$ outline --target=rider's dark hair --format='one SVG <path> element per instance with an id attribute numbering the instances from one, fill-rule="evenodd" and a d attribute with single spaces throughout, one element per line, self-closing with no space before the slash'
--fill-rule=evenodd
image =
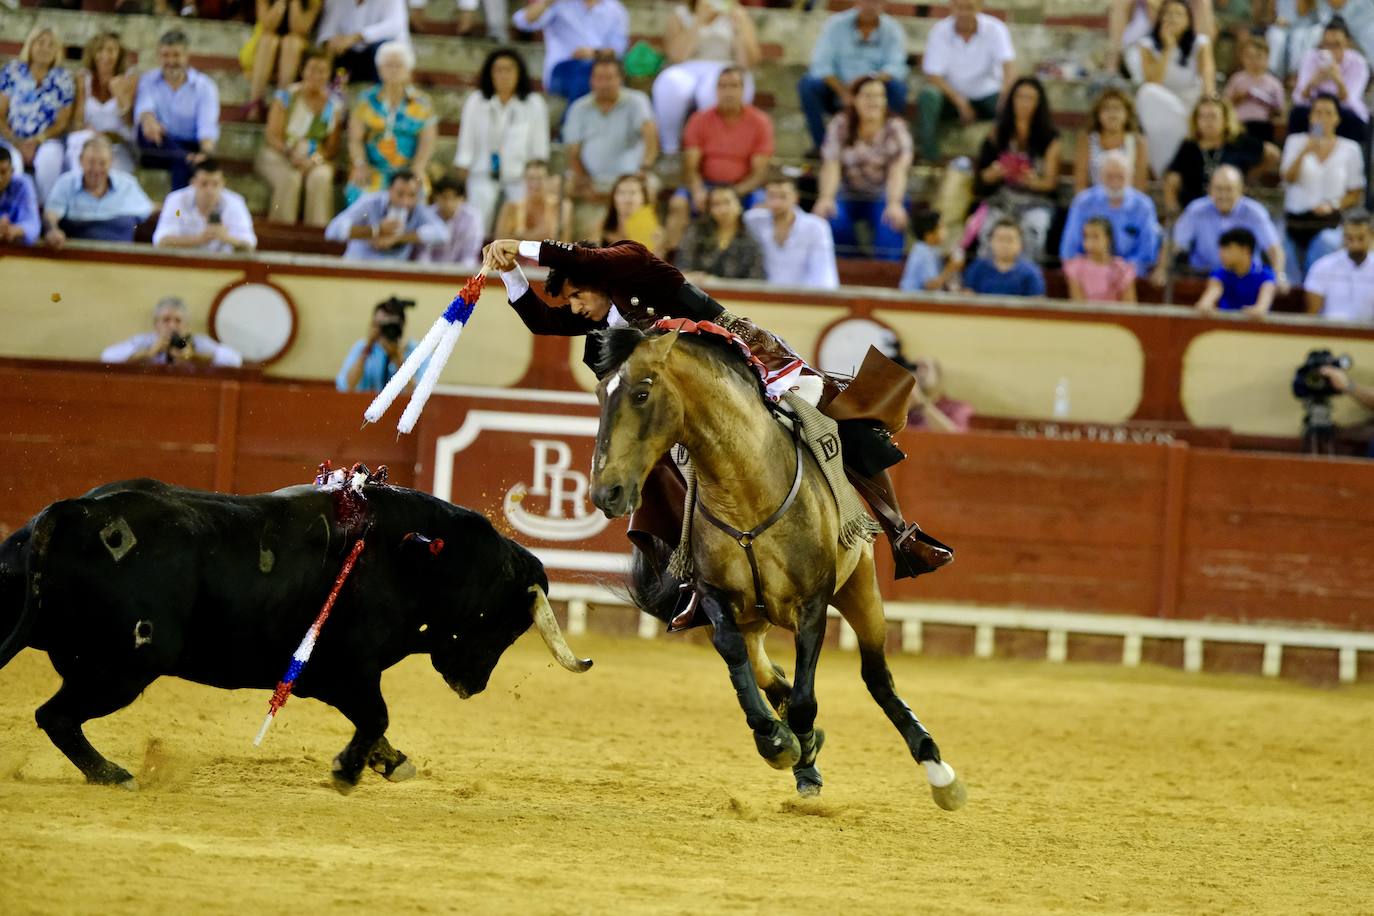
<path id="1" fill-rule="evenodd" d="M 545 291 L 551 296 L 556 298 L 564 295 L 566 285 L 570 283 L 577 286 L 588 286 L 594 289 L 602 289 L 603 285 L 594 280 L 588 282 L 589 278 L 580 273 L 554 268 L 549 270 L 544 283 Z M 583 240 L 575 243 L 577 247 L 593 249 L 601 247 L 598 242 L 587 240 Z"/>

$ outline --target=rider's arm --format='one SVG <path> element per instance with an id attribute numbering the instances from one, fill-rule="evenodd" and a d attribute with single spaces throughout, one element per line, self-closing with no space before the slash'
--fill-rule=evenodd
<path id="1" fill-rule="evenodd" d="M 501 277 L 507 289 L 509 301 L 528 329 L 536 334 L 563 336 L 575 336 L 584 334 L 603 326 L 604 322 L 596 322 L 573 313 L 570 309 L 550 307 L 530 286 L 518 264 L 513 270 L 501 272 Z"/>
<path id="2" fill-rule="evenodd" d="M 564 243 L 521 241 L 519 253 L 526 258 L 536 259 L 542 266 L 579 272 L 596 272 L 615 279 L 614 286 L 620 289 L 641 290 L 655 298 L 671 299 L 685 282 L 682 273 L 637 242 L 627 241 L 601 248 L 587 248 Z"/>

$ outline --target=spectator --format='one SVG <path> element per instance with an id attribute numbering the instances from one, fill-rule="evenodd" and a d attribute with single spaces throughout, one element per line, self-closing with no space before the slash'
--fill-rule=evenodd
<path id="1" fill-rule="evenodd" d="M 60 65 L 63 48 L 54 30 L 46 26 L 37 26 L 29 32 L 18 58 L 11 61 L 0 71 L 0 135 L 21 161 L 15 167 L 32 169 L 38 198 L 43 200 L 64 168 L 64 148 L 62 138 L 70 124 L 75 106 L 76 86 L 72 73 Z"/>
<path id="2" fill-rule="evenodd" d="M 909 363 L 899 354 L 894 361 L 908 370 L 917 380 L 909 395 L 907 429 L 943 432 L 965 432 L 969 430 L 974 411 L 971 404 L 948 397 L 944 390 L 943 370 L 937 360 L 927 357 L 920 357 Z"/>
<path id="3" fill-rule="evenodd" d="M 1232 74 L 1224 89 L 1223 98 L 1232 104 L 1247 134 L 1253 139 L 1262 143 L 1274 142 L 1275 125 L 1283 116 L 1285 108 L 1285 95 L 1282 83 L 1269 70 L 1270 50 L 1266 40 L 1259 36 L 1250 36 L 1242 47 L 1241 55 L 1243 69 Z"/>
<path id="4" fill-rule="evenodd" d="M 852 86 L 859 78 L 873 76 L 880 80 L 885 88 L 887 108 L 899 116 L 905 113 L 908 68 L 905 31 L 897 21 L 883 12 L 883 0 L 855 0 L 853 9 L 830 16 L 826 21 L 812 53 L 810 67 L 797 86 L 813 149 L 819 149 L 825 135 L 827 115 L 852 106 Z"/>
<path id="5" fill-rule="evenodd" d="M 519 201 L 524 193 L 524 172 L 527 161 L 547 161 L 550 152 L 549 117 L 544 97 L 532 89 L 523 57 L 510 48 L 498 48 L 488 54 L 481 68 L 478 87 L 469 94 L 463 107 L 454 162 L 461 180 L 465 180 L 468 203 L 478 212 L 483 234 L 491 230 L 499 200 Z"/>
<path id="6" fill-rule="evenodd" d="M 448 232 L 443 220 L 429 207 L 420 202 L 422 185 L 420 179 L 409 170 L 402 169 L 392 173 L 386 190 L 364 194 L 334 218 L 325 229 L 325 238 L 337 242 L 348 242 L 343 258 L 355 260 L 381 260 L 402 261 L 409 260 L 417 242 L 429 246 L 443 245 L 449 241 Z"/>
<path id="7" fill-rule="evenodd" d="M 1023 236 L 1020 224 L 1008 218 L 1001 218 L 991 226 L 988 243 L 989 255 L 975 260 L 965 271 L 964 286 L 968 291 L 980 294 L 1018 296 L 1042 296 L 1046 293 L 1043 275 L 1039 267 L 1023 256 Z"/>
<path id="8" fill-rule="evenodd" d="M 208 76 L 189 66 L 188 40 L 184 32 L 174 29 L 160 36 L 158 47 L 159 67 L 143 74 L 139 81 L 136 95 L 135 114 L 143 166 L 170 171 L 172 191 L 186 187 L 195 165 L 213 154 L 219 135 L 220 102 L 216 85 Z"/>
<path id="9" fill-rule="evenodd" d="M 1135 289 L 1136 267 L 1122 257 L 1116 256 L 1113 241 L 1114 227 L 1106 217 L 1092 217 L 1082 224 L 1081 237 L 1076 247 L 1084 253 L 1063 260 L 1063 271 L 1067 280 L 1070 299 L 1074 301 L 1137 302 Z M 1069 231 L 1066 226 L 1065 237 L 1067 241 Z"/>
<path id="10" fill-rule="evenodd" d="M 698 274 L 711 278 L 760 280 L 764 278 L 763 255 L 761 247 L 745 228 L 741 203 L 738 194 L 730 186 L 719 186 L 708 192 L 707 214 L 688 230 L 679 248 L 675 264 L 684 274 Z"/>
<path id="11" fill-rule="evenodd" d="M 683 127 L 691 110 L 704 111 L 717 105 L 717 82 L 725 68 L 737 68 L 743 80 L 743 102 L 752 102 L 754 88 L 748 71 L 760 61 L 760 51 L 754 27 L 747 13 L 736 3 L 725 4 L 717 0 L 689 0 L 675 5 L 668 19 L 664 40 L 668 66 L 656 77 L 652 89 L 653 104 L 663 153 L 670 155 L 680 151 Z"/>
<path id="12" fill-rule="evenodd" d="M 1105 220 L 1111 235 L 1110 252 L 1130 263 L 1137 274 L 1145 275 L 1156 262 L 1161 240 L 1156 210 L 1152 198 L 1130 186 L 1131 165 L 1123 151 L 1115 150 L 1103 156 L 1100 183 L 1076 195 L 1070 206 L 1062 235 L 1059 254 L 1061 261 L 1067 261 L 1086 252 L 1084 230 L 1088 223 L 1096 219 Z"/>
<path id="13" fill-rule="evenodd" d="M 155 246 L 198 249 L 222 253 L 253 250 L 257 243 L 250 213 L 242 196 L 226 188 L 223 172 L 218 162 L 210 157 L 195 163 L 189 186 L 169 193 L 163 202 L 152 240 Z"/>
<path id="14" fill-rule="evenodd" d="M 544 68 L 542 81 L 545 91 L 566 98 L 570 104 L 591 92 L 592 73 L 598 56 L 620 58 L 625 54 L 629 43 L 629 15 L 619 0 L 531 0 L 528 6 L 514 14 L 513 25 L 523 32 L 542 31 L 544 42 Z"/>
<path id="15" fill-rule="evenodd" d="M 504 44 L 509 40 L 509 16 L 507 0 L 482 0 L 484 11 L 486 34 L 489 39 Z M 475 14 L 479 0 L 457 0 L 457 7 L 459 12 L 456 29 L 459 36 L 469 36 L 476 33 Z M 411 7 L 423 7 L 427 0 L 411 0 Z"/>
<path id="16" fill-rule="evenodd" d="M 393 297 L 374 307 L 366 338 L 357 341 L 346 356 L 336 379 L 336 388 L 342 392 L 378 392 L 382 390 L 417 346 L 416 342 L 405 338 L 405 309 L 414 305 L 413 301 Z M 422 364 L 416 378 L 424 374 Z"/>
<path id="17" fill-rule="evenodd" d="M 1099 94 L 1092 109 L 1090 130 L 1087 134 L 1080 133 L 1076 145 L 1074 173 L 1073 177 L 1075 194 L 1101 182 L 1100 173 L 1101 162 L 1107 152 L 1120 151 L 1131 164 L 1135 188 L 1143 192 L 1147 190 L 1149 173 L 1148 141 L 1139 131 L 1139 124 L 1131 98 L 1120 89 L 1110 87 Z"/>
<path id="18" fill-rule="evenodd" d="M 829 225 L 821 218 L 803 212 L 798 205 L 797 185 L 791 178 L 776 176 L 766 182 L 764 206 L 748 210 L 743 216 L 744 224 L 763 252 L 765 276 L 769 283 L 789 286 L 828 289 L 838 288 L 839 284 L 833 241 Z"/>
<path id="19" fill-rule="evenodd" d="M 137 225 L 149 217 L 154 208 L 133 174 L 113 171 L 113 147 L 104 134 L 91 134 L 79 159 L 79 170 L 66 172 L 57 181 L 43 206 L 48 230 L 44 238 L 52 247 L 61 247 L 68 238 L 132 243 Z"/>
<path id="20" fill-rule="evenodd" d="M 278 89 L 283 92 L 294 83 L 303 63 L 302 55 L 311 44 L 311 36 L 321 10 L 322 0 L 255 0 L 256 16 L 249 66 L 245 66 L 249 76 L 249 101 L 245 111 L 247 120 L 257 120 L 262 117 L 267 86 L 275 69 Z M 245 51 L 240 54 L 241 61 L 250 54 Z"/>
<path id="21" fill-rule="evenodd" d="M 394 41 L 383 44 L 376 52 L 376 66 L 382 82 L 362 92 L 354 108 L 348 129 L 348 144 L 350 164 L 349 185 L 345 191 L 346 201 L 351 204 L 363 193 L 389 187 L 393 173 L 405 169 L 428 184 L 427 172 L 437 139 L 437 117 L 429 97 L 412 84 L 415 56 L 409 45 Z"/>
<path id="22" fill-rule="evenodd" d="M 351 82 L 373 83 L 385 78 L 379 72 L 382 63 L 381 50 L 385 45 L 394 44 L 410 50 L 409 16 L 405 0 L 325 0 L 323 12 L 316 36 L 317 43 L 326 47 L 334 56 L 334 63 L 337 68 L 347 71 Z M 409 67 L 414 68 L 414 58 L 412 52 L 409 57 Z"/>
<path id="23" fill-rule="evenodd" d="M 1308 52 L 1321 44 L 1326 25 L 1334 16 L 1343 18 L 1353 40 L 1353 47 L 1362 51 L 1367 60 L 1374 54 L 1374 0 L 1296 0 L 1294 24 L 1289 34 L 1285 54 L 1286 68 L 1281 74 L 1291 82 L 1295 79 L 1301 64 Z"/>
<path id="24" fill-rule="evenodd" d="M 649 172 L 658 156 L 658 136 L 649 101 L 644 93 L 623 87 L 623 72 L 619 60 L 603 58 L 596 61 L 591 74 L 592 93 L 579 99 L 570 106 L 562 134 L 572 181 L 571 196 L 577 201 L 599 208 L 611 186 L 621 175 Z M 584 228 L 589 219 L 588 210 L 577 215 Z M 593 232 L 577 231 L 579 237 L 590 236 Z"/>
<path id="25" fill-rule="evenodd" d="M 1223 165 L 1218 168 L 1212 178 L 1208 196 L 1195 200 L 1184 209 L 1173 228 L 1173 246 L 1188 256 L 1188 263 L 1193 270 L 1209 274 L 1222 266 L 1219 248 L 1221 235 L 1233 228 L 1246 228 L 1256 237 L 1257 245 L 1268 256 L 1280 292 L 1287 292 L 1284 251 L 1277 231 L 1268 213 L 1260 203 L 1243 195 L 1243 177 L 1235 166 Z M 1164 287 L 1170 258 L 1167 244 L 1153 277 L 1155 284 Z"/>
<path id="26" fill-rule="evenodd" d="M 1104 69 L 1111 74 L 1123 70 L 1123 52 L 1128 50 L 1141 40 L 1148 37 L 1157 19 L 1162 0 L 1112 0 L 1108 12 L 1108 34 L 1109 48 Z M 1191 0 L 1189 5 L 1197 32 L 1210 37 L 1215 34 L 1215 24 L 1212 0 Z"/>
<path id="27" fill-rule="evenodd" d="M 861 77 L 851 88 L 851 100 L 844 111 L 832 118 L 821 153 L 823 162 L 819 180 L 818 196 L 811 212 L 830 221 L 836 246 L 847 255 L 859 252 L 854 223 L 865 222 L 872 230 L 872 256 L 888 260 L 901 260 L 905 230 L 908 221 L 907 196 L 913 149 L 912 139 L 905 120 L 888 110 L 884 83 L 876 77 Z"/>
<path id="28" fill-rule="evenodd" d="M 1338 101 L 1333 95 L 1321 94 L 1312 102 L 1308 133 L 1289 134 L 1285 142 L 1282 163 L 1285 233 L 1295 274 L 1300 278 L 1305 270 L 1335 247 L 1325 248 L 1317 236 L 1340 225 L 1340 210 L 1356 206 L 1363 197 L 1366 178 L 1361 150 L 1354 141 L 1335 135 L 1340 118 Z"/>
<path id="29" fill-rule="evenodd" d="M 485 233 L 480 210 L 464 200 L 465 192 L 464 185 L 454 178 L 446 176 L 435 182 L 433 197 L 435 213 L 445 226 L 449 240 L 439 244 L 424 244 L 418 247 L 416 260 L 422 263 L 458 264 L 475 266 L 479 263 L 481 248 Z"/>
<path id="30" fill-rule="evenodd" d="M 951 0 L 950 15 L 933 24 L 928 36 L 922 63 L 927 82 L 918 95 L 918 131 L 923 159 L 939 162 L 938 130 L 940 121 L 954 117 L 966 125 L 995 118 L 1016 77 L 1015 54 L 1009 30 L 1000 20 L 981 12 L 982 0 Z"/>
<path id="31" fill-rule="evenodd" d="M 186 325 L 187 307 L 183 300 L 175 296 L 165 296 L 156 304 L 153 314 L 153 329 L 107 347 L 102 351 L 100 359 L 105 363 L 128 363 L 166 365 L 208 364 L 219 367 L 238 367 L 242 365 L 242 357 L 238 352 L 206 335 L 189 333 Z"/>
<path id="32" fill-rule="evenodd" d="M 650 199 L 648 185 L 644 177 L 638 174 L 627 174 L 619 177 L 612 186 L 607 207 L 597 237 L 604 246 L 623 240 L 630 240 L 640 243 L 657 255 L 662 253 L 663 235 L 655 209 Z"/>
<path id="33" fill-rule="evenodd" d="M 1361 207 L 1346 212 L 1343 219 L 1343 247 L 1319 259 L 1308 271 L 1304 285 L 1307 312 L 1335 321 L 1374 323 L 1374 258 L 1370 257 L 1371 242 L 1374 238 L 1374 226 L 1369 212 Z"/>
<path id="34" fill-rule="evenodd" d="M 1247 228 L 1235 227 L 1221 234 L 1219 241 L 1220 266 L 1211 273 L 1207 286 L 1195 307 L 1202 311 L 1221 310 L 1260 315 L 1269 312 L 1276 290 L 1275 275 L 1268 267 L 1256 262 L 1256 237 Z"/>
<path id="35" fill-rule="evenodd" d="M 1330 380 L 1332 388 L 1339 394 L 1347 394 L 1358 403 L 1367 409 L 1374 410 L 1374 386 L 1355 382 L 1350 376 L 1348 372 L 1335 366 L 1324 366 L 1319 371 Z M 1368 446 L 1367 457 L 1374 458 L 1374 440 Z"/>
<path id="36" fill-rule="evenodd" d="M 687 121 L 682 161 L 684 185 L 669 201 L 664 247 L 675 250 L 690 219 L 705 212 L 709 188 L 732 187 L 747 209 L 762 198 L 761 188 L 775 149 L 773 125 L 768 116 L 757 108 L 744 102 L 744 73 L 737 67 L 725 67 L 717 79 L 716 107 L 696 111 Z"/>
<path id="37" fill-rule="evenodd" d="M 1350 32 L 1343 18 L 1335 15 L 1325 26 L 1320 46 L 1307 52 L 1300 64 L 1292 99 L 1294 104 L 1289 116 L 1289 134 L 1305 132 L 1313 100 L 1320 94 L 1331 94 L 1338 100 L 1340 113 L 1338 134 L 1363 146 L 1369 138 L 1369 111 L 1364 101 L 1364 95 L 1370 79 L 1370 69 L 1365 57 L 1353 47 Z"/>
<path id="38" fill-rule="evenodd" d="M 912 228 L 916 238 L 910 249 L 899 284 L 899 289 L 909 292 L 944 291 L 957 284 L 963 265 L 963 250 L 956 247 L 947 258 L 941 253 L 947 244 L 947 232 L 939 212 L 926 209 L 912 220 Z"/>
<path id="39" fill-rule="evenodd" d="M 1223 99 L 1202 99 L 1194 108 L 1189 127 L 1189 138 L 1182 143 L 1164 176 L 1163 193 L 1165 212 L 1174 217 L 1186 206 L 1205 195 L 1215 172 L 1221 165 L 1231 165 L 1247 175 L 1272 160 L 1276 165 L 1278 160 L 1277 149 L 1271 144 L 1262 143 L 1244 132 L 1234 109 Z"/>
<path id="40" fill-rule="evenodd" d="M 1189 112 L 1193 110 L 1204 91 L 1215 85 L 1215 72 L 1210 41 L 1207 34 L 1195 30 L 1192 11 L 1185 0 L 1163 0 L 1153 31 L 1128 49 L 1126 59 L 1133 80 L 1138 86 L 1136 104 L 1143 130 L 1149 142 L 1150 163 L 1155 174 L 1162 175 L 1176 154 L 1183 140 Z"/>
<path id="41" fill-rule="evenodd" d="M 269 216 L 273 221 L 291 224 L 301 217 L 301 197 L 304 188 L 304 225 L 324 227 L 334 212 L 334 160 L 338 152 L 344 103 L 330 88 L 330 53 L 321 47 L 304 52 L 300 83 L 276 93 L 269 110 L 264 139 L 256 157 L 255 170 L 273 186 Z"/>
<path id="42" fill-rule="evenodd" d="M 16 170 L 10 158 L 0 156 L 0 243 L 32 245 L 37 240 L 41 227 L 35 191 L 29 177 Z"/>
<path id="43" fill-rule="evenodd" d="M 1034 77 L 1021 77 L 1013 84 L 1008 103 L 1001 109 L 996 126 L 981 147 L 975 170 L 975 191 L 984 201 L 978 235 L 982 249 L 986 247 L 992 226 L 1005 216 L 1020 224 L 1026 257 L 1038 262 L 1043 255 L 1055 209 L 1060 167 L 1060 143 L 1043 85 Z"/>
<path id="44" fill-rule="evenodd" d="M 70 132 L 66 142 L 66 169 L 73 170 L 79 168 L 79 159 L 87 141 L 93 136 L 102 135 L 111 143 L 113 151 L 113 167 L 122 172 L 132 173 L 134 169 L 133 140 L 133 106 L 138 79 L 136 71 L 129 63 L 128 54 L 117 34 L 110 32 L 100 32 L 88 42 L 83 53 L 83 70 L 77 83 L 77 99 Z"/>
<path id="45" fill-rule="evenodd" d="M 497 224 L 496 237 L 503 238 L 566 240 L 570 237 L 572 222 L 572 203 L 561 194 L 561 178 L 549 175 L 546 161 L 532 160 L 526 164 L 524 172 L 525 185 L 522 198 L 504 203 Z"/>

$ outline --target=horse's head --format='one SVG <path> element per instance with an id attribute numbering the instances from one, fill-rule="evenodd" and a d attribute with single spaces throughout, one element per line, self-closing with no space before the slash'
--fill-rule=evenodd
<path id="1" fill-rule="evenodd" d="M 639 505 L 641 489 L 653 465 L 682 437 L 685 413 L 683 396 L 667 371 L 668 359 L 678 339 L 678 332 L 647 334 L 629 326 L 594 332 L 594 344 L 600 348 L 595 369 L 601 380 L 596 391 L 600 405 L 600 421 L 592 471 L 591 494 L 594 504 L 610 518 L 627 515 Z"/>

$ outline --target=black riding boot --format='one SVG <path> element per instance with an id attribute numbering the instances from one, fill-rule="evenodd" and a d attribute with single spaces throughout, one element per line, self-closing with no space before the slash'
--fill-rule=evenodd
<path id="1" fill-rule="evenodd" d="M 851 480 L 873 510 L 891 544 L 894 558 L 895 578 L 900 579 L 929 573 L 952 562 L 954 556 L 953 549 L 927 534 L 914 522 L 909 523 L 904 520 L 892 480 L 887 470 L 881 470 L 870 477 L 862 477 L 847 468 Z"/>

